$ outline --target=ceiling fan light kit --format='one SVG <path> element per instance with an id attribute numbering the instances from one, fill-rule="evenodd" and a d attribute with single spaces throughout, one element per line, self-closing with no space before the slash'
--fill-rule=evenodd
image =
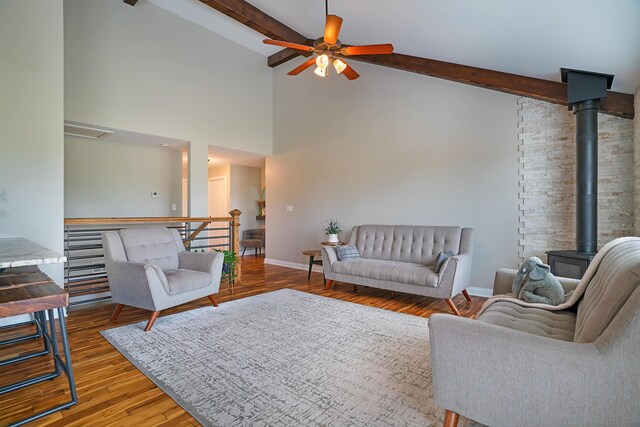
<path id="1" fill-rule="evenodd" d="M 337 74 L 343 74 L 348 80 L 356 80 L 360 75 L 344 61 L 341 58 L 353 55 L 374 55 L 389 54 L 393 53 L 393 44 L 387 44 L 366 45 L 358 46 L 343 46 L 338 37 L 343 20 L 340 16 L 328 14 L 328 8 L 325 2 L 327 10 L 324 36 L 315 40 L 313 46 L 309 46 L 301 44 L 284 41 L 269 39 L 262 41 L 266 44 L 284 47 L 314 53 L 318 55 L 316 58 L 311 58 L 288 73 L 288 75 L 295 76 L 315 64 L 317 66 L 314 73 L 321 77 L 329 77 L 329 64 L 333 64 Z"/>

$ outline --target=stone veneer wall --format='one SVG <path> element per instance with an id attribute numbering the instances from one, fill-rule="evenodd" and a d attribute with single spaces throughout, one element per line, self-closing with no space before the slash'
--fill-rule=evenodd
<path id="1" fill-rule="evenodd" d="M 527 98 L 518 98 L 519 154 L 519 257 L 523 259 L 533 255 L 545 260 L 547 250 L 575 249 L 575 120 L 572 113 L 565 107 Z M 634 234 L 634 187 L 640 189 L 640 173 L 634 175 L 633 121 L 602 114 L 598 114 L 599 135 L 598 226 L 598 248 L 615 237 Z M 635 201 L 640 217 L 640 195 Z M 636 147 L 636 156 L 640 156 L 640 149 Z"/>
<path id="2" fill-rule="evenodd" d="M 638 214 L 635 217 L 635 235 L 640 235 L 640 84 L 635 92 L 634 101 L 635 112 L 633 137 L 634 143 L 635 183 L 634 188 L 635 210 Z"/>

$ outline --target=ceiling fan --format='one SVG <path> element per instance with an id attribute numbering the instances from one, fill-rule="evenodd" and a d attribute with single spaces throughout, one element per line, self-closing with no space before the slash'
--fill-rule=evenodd
<path id="1" fill-rule="evenodd" d="M 295 76 L 310 67 L 315 63 L 317 67 L 314 72 L 319 76 L 324 77 L 328 77 L 329 73 L 329 64 L 333 64 L 337 74 L 342 74 L 350 80 L 356 80 L 360 75 L 341 58 L 352 55 L 366 55 L 389 54 L 393 53 L 393 44 L 380 44 L 356 46 L 343 46 L 338 37 L 343 20 L 340 16 L 328 14 L 328 7 L 327 0 L 325 2 L 326 22 L 324 36 L 315 40 L 313 46 L 309 46 L 301 44 L 270 39 L 265 39 L 263 43 L 273 45 L 314 53 L 319 55 L 308 60 L 289 72 L 288 75 Z"/>

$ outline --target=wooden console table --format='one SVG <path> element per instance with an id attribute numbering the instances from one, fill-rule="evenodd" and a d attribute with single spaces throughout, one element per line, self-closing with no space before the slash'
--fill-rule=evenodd
<path id="1" fill-rule="evenodd" d="M 71 400 L 67 402 L 42 411 L 28 418 L 14 422 L 11 426 L 19 426 L 63 409 L 69 408 L 77 403 L 77 397 L 66 330 L 64 309 L 68 304 L 68 295 L 47 276 L 38 269 L 37 265 L 43 263 L 64 262 L 66 257 L 25 239 L 0 239 L 0 318 L 31 313 L 35 317 L 31 321 L 0 327 L 0 331 L 26 325 L 33 325 L 36 332 L 0 341 L 0 346 L 42 337 L 43 349 L 0 361 L 0 368 L 39 356 L 51 355 L 54 362 L 54 371 L 1 387 L 0 395 L 58 377 L 64 373 L 68 380 Z M 60 354 L 57 336 L 54 311 L 57 313 L 64 360 Z"/>

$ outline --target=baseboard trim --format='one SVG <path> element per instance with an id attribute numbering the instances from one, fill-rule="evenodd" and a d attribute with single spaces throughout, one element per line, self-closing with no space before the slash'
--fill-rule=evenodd
<path id="1" fill-rule="evenodd" d="M 479 287 L 470 287 L 466 289 L 470 295 L 482 297 L 487 297 L 487 298 L 492 296 L 492 289 L 483 288 Z"/>
<path id="2" fill-rule="evenodd" d="M 308 264 L 296 263 L 292 262 L 273 259 L 265 258 L 263 263 L 284 267 L 291 268 L 301 270 L 308 271 Z M 312 272 L 323 273 L 322 267 L 318 265 L 314 265 L 312 268 Z"/>

